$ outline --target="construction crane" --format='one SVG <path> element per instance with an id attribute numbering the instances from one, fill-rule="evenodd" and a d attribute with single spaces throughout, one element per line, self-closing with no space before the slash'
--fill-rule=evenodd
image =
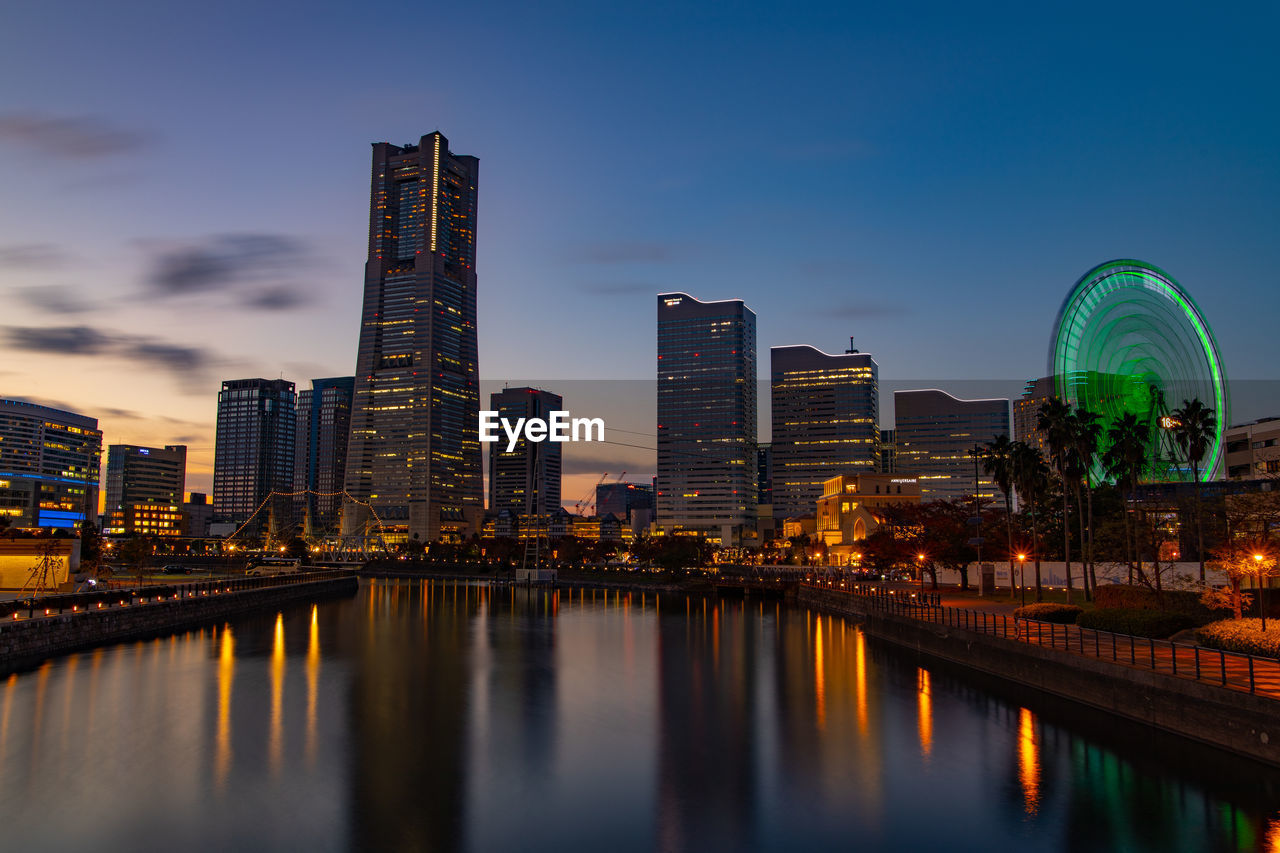
<path id="1" fill-rule="evenodd" d="M 584 512 L 584 507 L 594 510 L 595 502 L 595 496 L 597 488 L 605 482 L 609 475 L 607 472 L 602 474 L 598 481 L 593 485 L 588 493 L 575 503 L 573 515 L 585 516 L 589 513 Z"/>

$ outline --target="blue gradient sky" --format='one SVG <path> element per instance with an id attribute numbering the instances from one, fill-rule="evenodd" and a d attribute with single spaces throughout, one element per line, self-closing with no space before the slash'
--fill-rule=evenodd
<path id="1" fill-rule="evenodd" d="M 223 378 L 280 375 L 298 381 L 353 372 L 366 239 L 370 142 L 407 143 L 436 128 L 481 162 L 479 245 L 481 373 L 486 380 L 652 378 L 656 292 L 680 289 L 704 299 L 743 297 L 758 314 L 762 370 L 771 345 L 807 343 L 838 352 L 852 333 L 889 380 L 1024 379 L 1042 374 L 1052 318 L 1071 283 L 1098 261 L 1131 256 L 1163 266 L 1189 289 L 1216 330 L 1230 375 L 1274 380 L 1275 271 L 1280 265 L 1280 106 L 1276 3 L 1246 3 L 1208 12 L 1199 4 L 999 4 L 627 4 L 33 3 L 6 7 L 0 47 L 0 395 L 43 399 L 101 417 L 108 442 L 190 442 L 193 488 L 207 486 L 217 383 Z M 219 262 L 168 288 L 165 269 L 192 259 Z M 76 326 L 80 354 L 49 354 Z"/>

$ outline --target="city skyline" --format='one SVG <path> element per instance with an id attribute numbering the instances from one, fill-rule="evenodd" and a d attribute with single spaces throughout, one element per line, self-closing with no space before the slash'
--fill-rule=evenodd
<path id="1" fill-rule="evenodd" d="M 657 293 L 681 288 L 708 300 L 743 299 L 760 315 L 760 347 L 806 344 L 830 351 L 850 334 L 882 364 L 882 384 L 913 377 L 1021 382 L 1043 375 L 1045 340 L 1062 297 L 1078 275 L 1108 257 L 1138 257 L 1166 267 L 1183 282 L 1222 331 L 1224 361 L 1232 377 L 1271 379 L 1265 312 L 1256 311 L 1280 257 L 1272 244 L 1280 182 L 1272 152 L 1279 134 L 1268 86 L 1277 64 L 1262 35 L 1277 11 L 1260 4 L 1203 16 L 1106 9 L 1109 27 L 1153 33 L 1119 56 L 1096 40 L 1087 13 L 1045 27 L 992 13 L 963 16 L 815 7 L 800 15 L 761 5 L 734 17 L 692 10 L 676 26 L 640 11 L 600 10 L 594 17 L 493 6 L 499 20 L 481 38 L 438 47 L 453 65 L 486 68 L 463 95 L 401 76 L 378 93 L 317 57 L 337 34 L 404 71 L 410 62 L 375 47 L 381 35 L 365 14 L 326 9 L 302 22 L 285 49 L 270 35 L 288 11 L 274 11 L 248 32 L 234 10 L 205 10 L 205 39 L 184 39 L 181 53 L 162 45 L 165 27 L 145 5 L 124 11 L 67 3 L 85 25 L 67 33 L 54 6 L 18 10 L 0 64 L 16 80 L 56 48 L 65 61 L 0 99 L 0 177 L 14 202 L 0 210 L 0 290 L 4 295 L 2 393 L 98 417 L 108 443 L 190 446 L 189 488 L 210 492 L 216 389 L 223 378 L 280 376 L 294 382 L 353 373 L 366 231 L 368 142 L 404 143 L 437 126 L 487 163 L 478 255 L 486 270 L 477 313 L 482 380 L 647 379 L 653 344 L 649 324 L 627 322 Z M 574 326 L 555 346 L 527 346 L 529 322 L 551 324 L 572 304 Z M 235 38 L 246 63 L 223 74 L 226 39 Z M 762 167 L 781 177 L 762 202 L 757 184 Z M 593 478 L 577 473 L 564 492 L 575 495 Z M 574 182 L 552 166 L 570 157 Z M 644 417 L 617 427 L 649 432 Z M 998 331 L 999 346 L 976 345 Z"/>

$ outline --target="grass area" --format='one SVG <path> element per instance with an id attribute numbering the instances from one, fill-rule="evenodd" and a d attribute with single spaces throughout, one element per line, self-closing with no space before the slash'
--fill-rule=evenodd
<path id="1" fill-rule="evenodd" d="M 1002 587 L 994 595 L 980 596 L 975 588 L 963 592 L 957 587 L 940 586 L 939 591 L 948 596 L 966 599 L 971 599 L 975 608 L 987 604 L 1022 605 L 1022 596 L 1018 592 L 1011 596 L 1007 587 Z M 1044 587 L 1042 601 L 1046 603 L 1073 604 L 1087 611 L 1093 609 L 1094 603 L 1085 601 L 1083 592 L 1078 588 L 1073 591 L 1071 601 L 1068 602 L 1066 589 L 1061 588 Z M 1036 603 L 1034 587 L 1028 587 L 1026 591 L 1026 604 Z"/>

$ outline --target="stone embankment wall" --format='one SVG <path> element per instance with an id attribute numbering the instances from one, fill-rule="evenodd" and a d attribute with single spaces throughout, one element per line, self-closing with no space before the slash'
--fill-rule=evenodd
<path id="1" fill-rule="evenodd" d="M 882 612 L 869 607 L 868 600 L 838 592 L 801 587 L 797 603 L 816 609 L 857 619 L 873 635 L 928 656 L 958 664 L 1000 678 L 1280 767 L 1280 703 L 1273 699 L 1056 650 Z"/>
<path id="2" fill-rule="evenodd" d="M 56 615 L 40 618 L 0 622 L 0 671 L 10 671 L 32 666 L 54 656 L 120 641 L 147 637 L 210 623 L 245 612 L 325 596 L 355 593 L 360 582 L 354 575 L 207 595 Z"/>

